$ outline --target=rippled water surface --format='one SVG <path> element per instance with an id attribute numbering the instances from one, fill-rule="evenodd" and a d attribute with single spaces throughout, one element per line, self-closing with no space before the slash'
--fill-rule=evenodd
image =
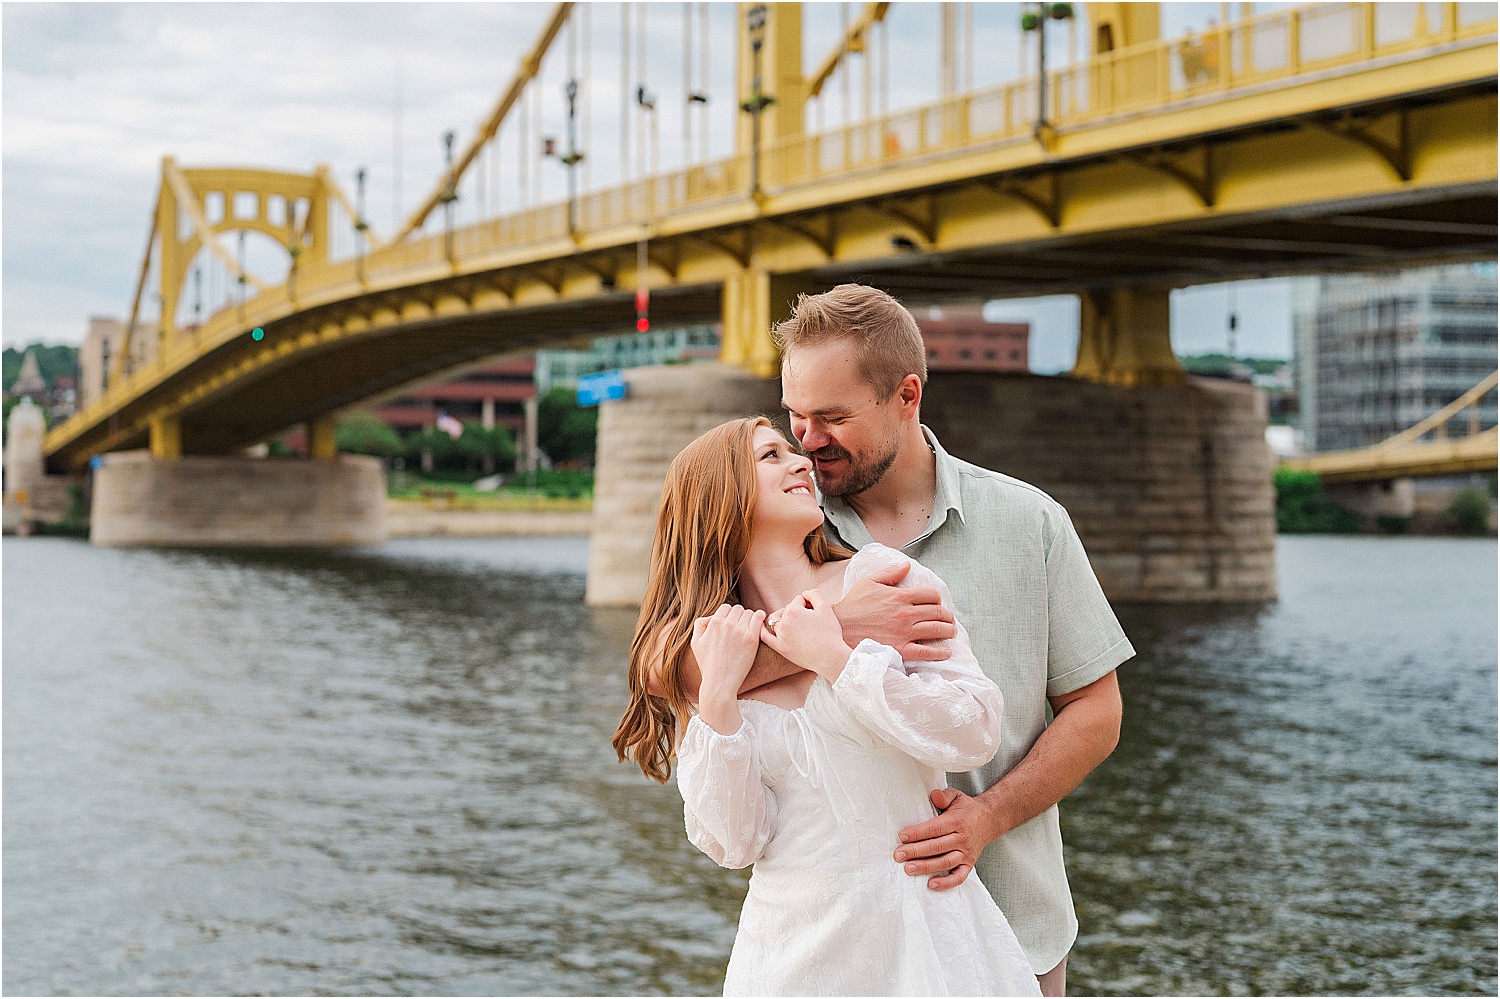
<path id="1" fill-rule="evenodd" d="M 277 993 L 708 994 L 720 988 L 745 876 L 717 868 L 684 840 L 678 795 L 616 764 L 607 741 L 623 701 L 622 663 L 634 615 L 583 607 L 583 539 L 403 540 L 377 550 L 338 553 L 109 550 L 62 538 L 4 541 L 4 989 L 8 994 Z M 1496 549 L 1492 541 L 1296 538 L 1281 542 L 1282 601 L 1263 609 L 1123 608 L 1120 614 L 1141 655 L 1120 670 L 1128 712 L 1121 747 L 1064 805 L 1064 828 L 1082 933 L 1069 968 L 1074 993 L 1494 993 L 1496 989 Z"/>

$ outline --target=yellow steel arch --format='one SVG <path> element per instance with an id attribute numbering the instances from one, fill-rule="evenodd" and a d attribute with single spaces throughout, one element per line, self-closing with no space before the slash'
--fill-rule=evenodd
<path id="1" fill-rule="evenodd" d="M 151 231 L 132 301 L 124 348 L 118 353 L 116 378 L 130 355 L 130 339 L 138 323 L 140 302 L 153 259 L 157 262 L 160 303 L 159 340 L 167 340 L 176 333 L 175 317 L 184 280 L 200 249 L 207 248 L 229 271 L 260 292 L 266 285 L 245 271 L 217 241 L 218 235 L 240 231 L 262 232 L 287 249 L 293 268 L 326 264 L 329 256 L 329 218 L 331 203 L 338 202 L 354 221 L 359 221 L 356 211 L 323 164 L 310 174 L 228 167 L 181 169 L 171 156 L 165 157 Z M 211 220 L 206 210 L 210 197 L 222 198 L 221 216 Z M 283 205 L 279 219 L 272 219 L 271 202 L 278 197 Z"/>

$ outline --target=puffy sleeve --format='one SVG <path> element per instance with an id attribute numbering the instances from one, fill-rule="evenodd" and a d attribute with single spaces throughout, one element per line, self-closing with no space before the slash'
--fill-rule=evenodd
<path id="1" fill-rule="evenodd" d="M 756 734 L 748 719 L 742 717 L 740 728 L 732 735 L 722 735 L 695 715 L 690 721 L 678 750 L 677 784 L 684 800 L 685 824 L 689 840 L 716 863 L 727 868 L 744 868 L 759 859 L 776 831 L 776 805 L 773 793 L 762 781 Z"/>
<path id="2" fill-rule="evenodd" d="M 956 638 L 946 641 L 952 657 L 940 662 L 902 661 L 894 649 L 867 639 L 855 648 L 842 672 L 830 689 L 842 710 L 879 739 L 905 751 L 919 761 L 942 771 L 957 772 L 975 769 L 989 762 L 999 750 L 1003 697 L 997 685 L 980 669 L 963 625 L 958 622 Z M 951 597 L 945 584 L 934 572 L 885 546 L 869 546 L 857 555 L 847 574 L 845 587 L 896 559 L 913 561 L 911 569 L 901 586 L 934 586 L 940 591 L 944 605 L 952 609 Z"/>

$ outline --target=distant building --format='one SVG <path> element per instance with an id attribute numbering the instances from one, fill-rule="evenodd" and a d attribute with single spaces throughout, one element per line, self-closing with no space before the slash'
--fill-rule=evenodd
<path id="1" fill-rule="evenodd" d="M 489 361 L 466 373 L 401 391 L 399 396 L 385 400 L 373 407 L 377 416 L 401 434 L 434 426 L 440 413 L 445 413 L 462 422 L 478 422 L 487 429 L 499 424 L 509 427 L 520 438 L 524 430 L 526 401 L 536 397 L 532 356 L 520 355 Z"/>
<path id="2" fill-rule="evenodd" d="M 114 317 L 94 316 L 89 318 L 89 328 L 79 352 L 80 379 L 77 388 L 78 409 L 85 408 L 102 397 L 110 379 L 115 378 L 115 370 L 124 339 L 124 324 Z M 138 327 L 130 346 L 133 366 L 138 367 L 154 357 L 155 336 Z"/>
<path id="3" fill-rule="evenodd" d="M 34 349 L 28 349 L 24 356 L 17 379 L 10 388 L 10 394 L 14 396 L 28 395 L 33 396 L 38 396 L 47 391 L 47 386 L 41 374 Z"/>
<path id="4" fill-rule="evenodd" d="M 543 396 L 554 386 L 576 387 L 578 378 L 596 372 L 717 358 L 720 350 L 720 326 L 702 325 L 655 330 L 596 339 L 590 348 L 582 350 L 541 350 L 536 352 L 536 382 L 538 394 Z"/>
<path id="5" fill-rule="evenodd" d="M 915 314 L 927 353 L 927 363 L 929 371 L 1025 372 L 1029 370 L 1029 323 L 990 322 L 983 318 L 982 304 L 936 307 L 918 310 Z"/>
<path id="6" fill-rule="evenodd" d="M 1343 275 L 1299 279 L 1293 282 L 1294 377 L 1297 387 L 1303 445 L 1312 452 L 1372 445 L 1406 429 L 1458 397 L 1497 369 L 1497 296 L 1494 264 L 1433 267 L 1402 272 Z M 1482 430 L 1496 425 L 1495 396 L 1492 392 L 1479 408 Z"/>

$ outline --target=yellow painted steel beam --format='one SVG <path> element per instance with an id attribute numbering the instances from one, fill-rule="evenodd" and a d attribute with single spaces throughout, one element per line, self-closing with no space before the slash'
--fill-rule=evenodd
<path id="1" fill-rule="evenodd" d="M 1466 409 L 1479 403 L 1483 396 L 1496 387 L 1500 379 L 1500 370 L 1487 377 L 1453 401 L 1428 417 L 1404 431 L 1374 446 L 1381 449 L 1402 447 L 1418 441 L 1421 437 L 1447 423 L 1454 417 Z"/>
<path id="2" fill-rule="evenodd" d="M 542 60 L 568 18 L 575 3 L 563 2 L 556 5 L 538 38 L 520 64 L 512 80 L 490 113 L 480 125 L 473 139 L 449 171 L 441 177 L 438 184 L 393 236 L 388 245 L 400 243 L 423 224 L 431 213 L 457 185 L 459 180 L 485 144 L 493 137 L 529 82 L 540 72 Z"/>
<path id="3" fill-rule="evenodd" d="M 867 44 L 866 35 L 872 26 L 883 21 L 891 5 L 888 1 L 866 3 L 863 13 L 851 25 L 843 38 L 824 58 L 806 83 L 807 97 L 817 97 L 828 80 L 851 52 L 864 52 Z"/>
<path id="4" fill-rule="evenodd" d="M 241 268 L 238 262 L 217 242 L 215 228 L 207 220 L 202 207 L 201 201 L 171 157 L 167 157 L 163 164 L 164 181 L 170 188 L 175 198 L 176 206 L 188 216 L 196 236 L 208 247 L 210 251 L 234 276 L 252 285 L 259 291 L 265 291 L 267 284 Z M 226 220 L 233 216 L 232 206 L 226 203 Z M 226 190 L 226 202 L 230 200 L 235 192 Z M 191 261 L 183 261 L 183 267 Z M 168 279 L 164 272 L 163 279 Z"/>
<path id="5" fill-rule="evenodd" d="M 1346 482 L 1379 481 L 1400 478 L 1435 477 L 1497 470 L 1497 428 L 1491 428 L 1476 435 L 1453 439 L 1413 443 L 1394 448 L 1374 447 L 1322 453 L 1302 458 L 1287 459 L 1282 462 L 1282 468 L 1316 473 L 1325 482 Z"/>

